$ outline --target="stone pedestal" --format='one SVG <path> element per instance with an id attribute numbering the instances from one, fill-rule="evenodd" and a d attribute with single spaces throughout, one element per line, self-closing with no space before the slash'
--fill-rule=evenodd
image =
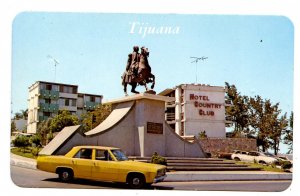
<path id="1" fill-rule="evenodd" d="M 107 146 L 120 147 L 128 156 L 134 156 L 151 157 L 155 151 L 162 156 L 193 157 L 205 157 L 205 154 L 198 142 L 192 143 L 185 141 L 178 135 L 174 131 L 165 121 L 165 102 L 174 101 L 174 98 L 144 93 L 136 95 L 128 96 L 122 98 L 109 101 L 108 103 L 112 104 L 113 110 L 106 120 L 92 130 L 82 134 L 80 127 L 65 128 L 50 143 L 42 152 L 48 152 L 45 154 L 65 154 L 72 147 L 76 145 L 90 145 Z M 64 135 L 64 139 L 59 138 Z"/>

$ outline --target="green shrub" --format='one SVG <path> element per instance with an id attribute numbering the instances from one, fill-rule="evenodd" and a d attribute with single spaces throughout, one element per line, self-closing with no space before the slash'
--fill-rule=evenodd
<path id="1" fill-rule="evenodd" d="M 13 140 L 13 143 L 15 147 L 26 147 L 30 145 L 29 138 L 30 137 L 23 136 L 19 136 L 14 139 L 16 140 Z"/>
<path id="2" fill-rule="evenodd" d="M 151 158 L 151 163 L 165 165 L 167 165 L 167 161 L 166 158 L 165 158 L 161 156 L 159 156 L 157 152 L 154 152 L 154 153 Z"/>
<path id="3" fill-rule="evenodd" d="M 198 134 L 198 138 L 201 139 L 207 138 L 206 131 L 204 131 L 206 130 L 202 131 Z"/>
<path id="4" fill-rule="evenodd" d="M 35 147 L 41 146 L 41 137 L 38 135 L 34 135 L 30 137 L 30 143 L 34 145 L 32 146 L 37 146 Z"/>
<path id="5" fill-rule="evenodd" d="M 31 154 L 34 156 L 32 157 L 37 157 L 40 150 L 40 148 L 35 148 L 37 147 L 31 149 Z"/>

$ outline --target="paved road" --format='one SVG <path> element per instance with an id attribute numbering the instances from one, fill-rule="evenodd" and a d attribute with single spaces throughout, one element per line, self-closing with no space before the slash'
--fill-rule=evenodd
<path id="1" fill-rule="evenodd" d="M 167 187 L 169 187 L 173 190 L 184 190 L 205 191 L 245 191 L 258 192 L 256 191 L 263 192 L 274 192 L 283 191 L 288 188 L 291 183 L 291 181 L 194 181 L 192 182 L 162 182 L 155 185 L 156 190 L 157 189 L 167 189 Z"/>
<path id="2" fill-rule="evenodd" d="M 273 192 L 282 191 L 288 188 L 291 183 L 291 180 L 282 180 L 278 181 L 204 181 L 182 182 L 163 182 L 154 184 L 146 189 L 152 190 L 154 189 L 163 190 L 185 190 L 208 191 L 264 191 L 262 192 L 269 191 Z M 88 189 L 127 189 L 127 186 L 123 184 L 115 183 L 100 182 L 85 180 L 75 180 L 71 183 L 63 183 L 59 181 L 56 174 L 41 171 L 33 169 L 29 169 L 16 166 L 11 166 L 11 177 L 13 181 L 17 186 L 31 188 L 65 188 Z"/>

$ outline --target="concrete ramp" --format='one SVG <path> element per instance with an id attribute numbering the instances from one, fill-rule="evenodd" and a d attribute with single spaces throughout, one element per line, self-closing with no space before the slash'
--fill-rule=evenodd
<path id="1" fill-rule="evenodd" d="M 69 140 L 67 139 L 70 138 L 76 133 L 76 131 L 79 129 L 80 125 L 75 125 L 77 126 L 70 126 L 66 127 L 56 135 L 56 137 L 51 140 L 51 142 L 42 149 L 39 153 L 41 155 L 50 155 L 55 154 L 56 151 Z"/>
<path id="2" fill-rule="evenodd" d="M 132 100 L 131 102 L 127 102 L 121 106 L 122 105 L 117 105 L 116 107 L 111 113 L 103 122 L 93 129 L 92 130 L 85 133 L 86 136 L 90 136 L 93 135 L 98 134 L 107 130 L 108 130 L 114 126 L 116 126 L 128 113 L 132 108 L 134 104 L 134 103 Z"/>

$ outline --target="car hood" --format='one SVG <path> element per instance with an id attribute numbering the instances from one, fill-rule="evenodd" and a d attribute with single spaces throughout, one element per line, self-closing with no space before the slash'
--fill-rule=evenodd
<path id="1" fill-rule="evenodd" d="M 121 161 L 122 166 L 127 167 L 131 167 L 143 169 L 142 168 L 149 170 L 154 170 L 165 169 L 166 167 L 167 166 L 157 164 L 147 163 L 136 161 L 129 160 L 127 161 Z"/>

